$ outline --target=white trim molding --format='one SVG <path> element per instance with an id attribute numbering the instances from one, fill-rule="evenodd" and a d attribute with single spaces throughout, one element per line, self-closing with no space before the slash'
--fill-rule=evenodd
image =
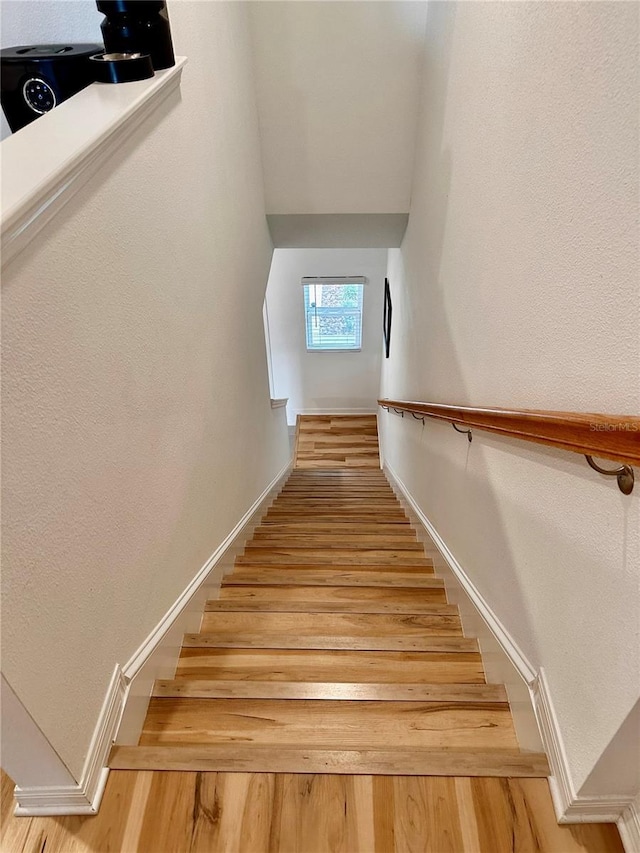
<path id="1" fill-rule="evenodd" d="M 208 578 L 223 556 L 242 533 L 244 529 L 288 473 L 291 467 L 291 460 L 286 464 L 246 512 L 240 520 L 202 566 L 193 579 L 122 669 L 126 682 L 132 681 L 138 674 L 157 648 L 199 588 Z"/>
<path id="2" fill-rule="evenodd" d="M 624 811 L 632 805 L 632 798 L 623 796 L 606 796 L 598 797 L 581 795 L 576 792 L 560 728 L 553 704 L 548 682 L 543 668 L 541 667 L 531 687 L 534 703 L 550 765 L 553 774 L 549 781 L 552 799 L 559 823 L 564 824 L 600 822 L 618 822 Z"/>
<path id="3" fill-rule="evenodd" d="M 214 596 L 224 574 L 232 568 L 236 557 L 252 534 L 254 528 L 289 474 L 292 463 L 291 458 L 258 497 L 227 536 L 206 561 L 189 584 L 132 656 L 123 667 L 123 675 L 128 688 L 120 727 L 115 738 L 118 744 L 137 744 L 140 735 L 154 682 L 159 678 L 173 678 L 181 649 L 183 634 L 198 630 L 205 601 Z"/>
<path id="4" fill-rule="evenodd" d="M 116 85 L 94 83 L 35 121 L 1 142 L 1 149 L 3 167 L 2 220 L 2 260 L 4 265 L 18 254 L 150 114 L 178 87 L 186 58 L 177 56 L 174 67 L 157 72 L 151 79 Z"/>
<path id="5" fill-rule="evenodd" d="M 617 823 L 623 845 L 626 853 L 640 853 L 640 794 L 627 806 Z"/>
<path id="6" fill-rule="evenodd" d="M 247 511 L 233 529 L 213 553 L 149 635 L 124 666 L 116 665 L 109 684 L 80 778 L 77 783 L 31 787 L 16 787 L 13 792 L 17 802 L 15 814 L 23 816 L 92 815 L 98 811 L 109 773 L 107 762 L 112 745 L 119 737 L 135 681 L 140 678 L 144 683 L 134 715 L 134 721 L 129 723 L 128 730 L 137 739 L 146 710 L 154 677 L 152 662 L 154 654 L 162 650 L 169 634 L 181 629 L 180 621 L 192 600 L 210 580 L 213 573 L 220 575 L 226 565 L 227 558 L 232 559 L 259 520 L 257 514 L 264 510 L 288 475 L 291 465 L 290 459 Z M 146 677 L 149 673 L 148 688 L 145 695 Z M 174 666 L 180 646 L 178 642 Z"/>
<path id="7" fill-rule="evenodd" d="M 403 482 L 386 462 L 384 469 L 403 496 L 426 531 L 447 564 L 461 585 L 498 642 L 521 677 L 527 684 L 531 684 L 535 678 L 536 672 L 534 668 L 508 631 L 480 593 L 430 520 L 424 513 Z"/>
<path id="8" fill-rule="evenodd" d="M 281 408 L 286 406 L 288 402 L 288 398 L 270 398 L 271 409 Z"/>
<path id="9" fill-rule="evenodd" d="M 17 816 L 91 815 L 98 811 L 108 776 L 107 759 L 123 712 L 126 693 L 126 684 L 120 667 L 116 665 L 105 697 L 84 765 L 79 782 L 71 785 L 27 787 L 15 786 L 14 793 L 17 804 L 15 810 Z"/>
<path id="10" fill-rule="evenodd" d="M 477 589 L 462 566 L 397 474 L 386 462 L 384 468 L 393 487 L 425 530 L 446 565 L 451 571 L 513 666 L 527 685 L 545 751 L 547 755 L 552 774 L 549 780 L 551 795 L 558 822 L 562 824 L 605 822 L 617 823 L 627 853 L 640 853 L 640 802 L 630 796 L 585 796 L 577 793 L 546 676 L 542 667 L 536 670 L 493 610 Z"/>

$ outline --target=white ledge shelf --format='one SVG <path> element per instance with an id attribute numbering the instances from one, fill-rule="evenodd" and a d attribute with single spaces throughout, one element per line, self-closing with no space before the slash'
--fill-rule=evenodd
<path id="1" fill-rule="evenodd" d="M 271 409 L 281 408 L 286 406 L 288 402 L 288 398 L 271 398 L 270 403 L 271 401 Z"/>
<path id="2" fill-rule="evenodd" d="M 2 162 L 2 210 L 1 214 L 2 260 L 4 265 L 22 250 L 37 233 L 162 101 L 178 87 L 186 58 L 177 56 L 175 66 L 156 73 L 152 79 L 120 84 L 94 83 L 57 107 L 0 143 Z"/>

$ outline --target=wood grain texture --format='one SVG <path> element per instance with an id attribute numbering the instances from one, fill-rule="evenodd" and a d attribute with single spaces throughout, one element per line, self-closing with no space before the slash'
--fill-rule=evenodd
<path id="1" fill-rule="evenodd" d="M 10 853 L 199 853 L 417 853 L 624 853 L 615 824 L 556 825 L 546 779 L 534 778 L 470 778 L 312 774 L 161 772 L 115 770 L 110 774 L 99 815 L 88 817 L 18 818 L 9 815 L 13 782 L 2 773 L 1 849 Z"/>
<path id="2" fill-rule="evenodd" d="M 378 603 L 371 601 L 360 602 L 356 601 L 318 600 L 307 602 L 289 598 L 283 599 L 254 599 L 249 600 L 231 599 L 209 601 L 204 608 L 206 613 L 234 612 L 244 612 L 301 613 L 305 614 L 330 613 L 377 614 L 398 615 L 457 615 L 457 609 L 453 605 L 424 602 L 420 604 L 412 604 L 404 602 L 384 601 Z"/>
<path id="3" fill-rule="evenodd" d="M 396 640 L 425 640 L 432 637 L 462 637 L 462 630 L 457 608 L 445 615 L 437 614 L 410 615 L 398 614 L 322 613 L 224 612 L 204 612 L 200 633 L 226 634 L 263 633 L 266 638 L 271 635 L 290 634 L 298 640 L 308 637 L 344 638 L 356 640 L 372 637 Z"/>
<path id="4" fill-rule="evenodd" d="M 424 556 L 424 546 L 420 543 L 407 538 L 394 537 L 390 535 L 379 536 L 343 537 L 336 539 L 328 536 L 318 538 L 310 536 L 277 536 L 267 534 L 253 539 L 245 545 L 245 554 L 253 554 L 256 550 L 271 549 L 283 550 L 288 553 L 292 551 L 316 553 L 320 549 L 324 552 L 332 553 L 336 550 L 356 550 L 360 552 L 364 549 L 398 551 L 406 552 L 411 550 Z"/>
<path id="5" fill-rule="evenodd" d="M 182 648 L 175 678 L 224 680 L 297 681 L 380 683 L 484 683 L 485 679 L 481 658 L 478 652 L 420 652 L 269 649 L 219 649 L 203 647 Z"/>
<path id="6" fill-rule="evenodd" d="M 225 586 L 237 585 L 278 584 L 304 586 L 309 585 L 313 586 L 325 584 L 333 586 L 377 586 L 383 588 L 397 587 L 423 589 L 444 588 L 443 580 L 434 576 L 430 567 L 426 570 L 412 571 L 411 567 L 406 571 L 397 568 L 376 570 L 366 567 L 349 566 L 340 568 L 335 566 L 315 568 L 311 566 L 304 566 L 304 571 L 291 567 L 280 568 L 276 566 L 258 567 L 237 568 L 225 578 Z"/>
<path id="7" fill-rule="evenodd" d="M 469 428 L 482 430 L 578 453 L 625 462 L 632 465 L 640 465 L 640 418 L 636 415 L 617 415 L 539 410 L 484 408 L 409 401 L 384 400 L 378 400 L 379 405 L 459 424 Z"/>
<path id="8" fill-rule="evenodd" d="M 356 587 L 263 586 L 243 587 L 224 585 L 221 590 L 220 598 L 206 603 L 205 608 L 207 612 L 238 610 L 250 611 L 263 610 L 306 613 L 335 612 L 410 614 L 436 613 L 453 615 L 457 613 L 456 607 L 446 604 L 445 592 L 441 589 L 425 590 L 418 593 L 415 589 L 387 589 L 383 587 Z"/>
<path id="9" fill-rule="evenodd" d="M 432 637 L 377 636 L 372 634 L 360 637 L 346 636 L 333 636 L 325 634 L 307 634 L 303 636 L 293 635 L 289 632 L 266 634 L 258 630 L 234 631 L 219 631 L 184 635 L 183 648 L 235 648 L 357 650 L 363 651 L 378 650 L 389 650 L 431 652 L 472 652 L 478 650 L 477 639 L 436 635 Z"/>
<path id="10" fill-rule="evenodd" d="M 363 605 L 369 602 L 380 606 L 400 604 L 411 606 L 440 603 L 446 606 L 446 594 L 440 580 L 434 578 L 433 588 L 423 589 L 393 587 L 388 589 L 380 586 L 335 586 L 325 585 L 311 586 L 267 584 L 249 587 L 234 585 L 233 581 L 224 584 L 221 588 L 218 603 L 232 600 L 241 602 L 280 600 L 301 602 L 312 607 L 315 602 L 332 602 L 338 605 L 344 603 Z M 214 603 L 208 601 L 207 608 Z"/>
<path id="11" fill-rule="evenodd" d="M 317 469 L 338 467 L 379 469 L 380 465 L 377 438 L 377 420 L 375 415 L 367 416 L 309 416 L 299 415 L 297 422 L 297 436 L 294 467 L 298 469 Z"/>
<path id="12" fill-rule="evenodd" d="M 202 680 L 175 679 L 155 681 L 152 696 L 162 698 L 197 698 L 323 700 L 384 701 L 507 703 L 506 691 L 503 685 L 471 684 L 420 684 L 325 682 L 275 681 Z"/>
<path id="13" fill-rule="evenodd" d="M 412 538 L 416 536 L 416 532 L 406 519 L 399 522 L 386 523 L 382 522 L 376 523 L 369 522 L 351 523 L 342 521 L 338 522 L 330 522 L 316 521 L 312 519 L 296 521 L 268 521 L 264 519 L 253 534 L 259 536 L 269 532 L 297 535 L 301 533 L 308 533 L 320 535 L 326 535 L 347 536 L 358 530 L 357 535 L 380 534 L 392 534 L 396 536 L 408 536 Z"/>
<path id="14" fill-rule="evenodd" d="M 279 566 L 294 565 L 302 566 L 306 565 L 323 566 L 335 564 L 341 566 L 353 565 L 372 566 L 409 566 L 432 569 L 432 561 L 424 556 L 421 552 L 409 549 L 387 549 L 369 548 L 356 550 L 339 548 L 331 549 L 299 549 L 283 547 L 270 549 L 257 547 L 236 558 L 235 565 L 240 566 L 266 564 L 275 564 Z"/>
<path id="15" fill-rule="evenodd" d="M 463 636 L 457 607 L 448 604 L 442 581 L 434 577 L 433 563 L 405 519 L 396 527 L 385 520 L 402 510 L 393 493 L 386 488 L 368 489 L 360 472 L 351 472 L 347 483 L 330 471 L 328 485 L 300 484 L 306 473 L 298 471 L 298 491 L 277 497 L 267 514 L 279 513 L 277 532 L 261 523 L 222 584 L 218 599 L 206 603 L 200 632 L 185 635 L 176 678 L 156 684 L 139 744 L 153 764 L 130 765 L 181 770 L 286 772 L 391 773 L 450 773 L 461 768 L 473 775 L 510 770 L 517 774 L 547 770 L 545 756 L 520 755 L 504 687 L 485 684 L 477 640 Z M 282 533 L 291 524 L 324 524 L 325 532 Z M 366 516 L 373 530 L 363 534 L 350 512 Z M 381 511 L 389 530 L 380 531 L 375 524 Z M 200 763 L 193 764 L 189 746 L 198 747 Z M 442 750 L 457 750 L 454 765 Z M 331 526 L 336 518 L 342 526 L 338 534 Z M 234 757 L 222 749 L 231 744 L 235 749 Z M 395 536 L 396 528 L 411 535 Z M 362 491 L 352 491 L 358 481 Z"/>
<path id="16" fill-rule="evenodd" d="M 256 765 L 261 773 L 312 773 L 420 776 L 456 776 L 475 777 L 480 769 L 483 776 L 534 777 L 548 776 L 549 770 L 545 755 L 538 753 L 525 753 L 509 748 L 487 750 L 461 749 L 431 750 L 426 752 L 412 748 L 359 748 L 327 749 L 304 746 L 299 747 L 260 745 L 242 743 L 197 745 L 179 744 L 174 743 L 169 746 L 145 745 L 139 747 L 113 746 L 109 760 L 110 766 L 115 769 L 145 770 L 164 762 L 165 769 L 216 772 L 255 772 L 247 769 Z"/>

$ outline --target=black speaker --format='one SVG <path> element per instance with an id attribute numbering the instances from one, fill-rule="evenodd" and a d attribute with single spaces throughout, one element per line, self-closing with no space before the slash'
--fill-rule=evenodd
<path id="1" fill-rule="evenodd" d="M 88 58 L 104 50 L 102 44 L 78 44 L 72 45 L 56 44 L 11 47 L 0 50 L 1 81 L 0 100 L 11 130 L 15 132 L 87 86 L 94 81 L 93 71 Z"/>

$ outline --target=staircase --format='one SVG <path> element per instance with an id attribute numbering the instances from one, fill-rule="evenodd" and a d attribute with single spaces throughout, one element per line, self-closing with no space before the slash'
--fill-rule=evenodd
<path id="1" fill-rule="evenodd" d="M 156 682 L 139 746 L 114 746 L 109 764 L 112 768 L 217 771 L 474 776 L 546 776 L 549 772 L 545 755 L 520 751 L 504 686 L 486 683 L 476 639 L 464 637 L 457 608 L 447 603 L 445 589 L 379 466 L 375 417 L 331 417 L 301 418 L 298 426 L 296 467 L 224 582 L 218 599 L 207 602 L 200 633 L 185 635 L 176 678 Z"/>

